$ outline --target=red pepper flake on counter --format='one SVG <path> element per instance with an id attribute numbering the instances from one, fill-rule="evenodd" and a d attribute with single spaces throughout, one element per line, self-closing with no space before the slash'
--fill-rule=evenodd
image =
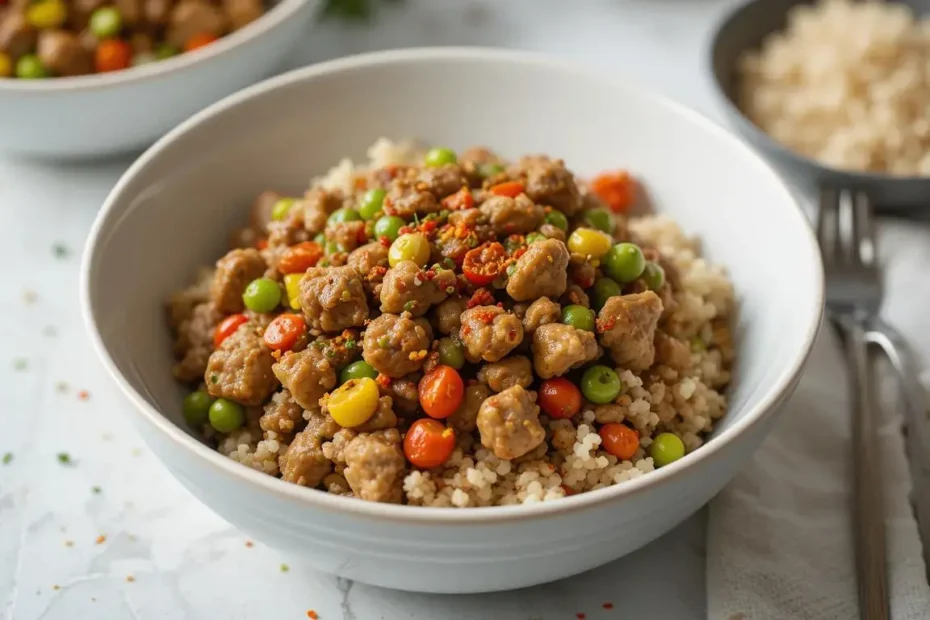
<path id="1" fill-rule="evenodd" d="M 125 579 L 127 582 L 131 583 L 135 582 L 135 577 L 132 575 L 127 575 Z"/>
<path id="2" fill-rule="evenodd" d="M 254 543 L 250 540 L 246 540 L 245 542 L 245 546 L 248 548 L 250 548 L 254 547 Z"/>
<path id="3" fill-rule="evenodd" d="M 311 609 L 306 612 L 307 617 L 311 620 L 318 620 L 319 616 L 316 611 Z"/>
<path id="4" fill-rule="evenodd" d="M 95 540 L 95 544 L 99 545 L 105 543 L 107 539 L 106 535 L 105 535 L 100 534 Z"/>
<path id="5" fill-rule="evenodd" d="M 586 618 L 586 614 L 582 612 L 579 612 L 575 614 L 575 615 L 578 620 L 583 620 Z"/>
<path id="6" fill-rule="evenodd" d="M 614 604 L 611 602 L 606 602 L 602 604 L 603 609 L 608 610 L 610 610 L 614 608 Z"/>
<path id="7" fill-rule="evenodd" d="M 77 398 L 82 401 L 86 401 L 90 399 L 90 395 L 89 391 L 85 390 L 80 390 L 77 394 Z"/>

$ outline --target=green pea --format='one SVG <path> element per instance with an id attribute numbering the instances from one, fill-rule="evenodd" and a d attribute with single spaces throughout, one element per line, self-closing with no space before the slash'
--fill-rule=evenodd
<path id="1" fill-rule="evenodd" d="M 477 170 L 479 174 L 482 178 L 489 178 L 498 174 L 499 174 L 505 170 L 502 164 L 486 162 L 478 165 Z"/>
<path id="2" fill-rule="evenodd" d="M 630 243 L 620 243 L 611 247 L 604 259 L 603 269 L 609 277 L 621 284 L 632 282 L 641 276 L 645 267 L 645 259 L 641 250 L 637 245 Z"/>
<path id="3" fill-rule="evenodd" d="M 383 216 L 376 221 L 374 229 L 375 237 L 379 239 L 383 236 L 388 238 L 392 243 L 399 235 L 399 230 L 407 224 L 402 218 L 395 216 Z"/>
<path id="4" fill-rule="evenodd" d="M 553 210 L 546 214 L 544 222 L 553 225 L 564 231 L 567 231 L 569 222 L 567 218 L 561 211 Z"/>
<path id="5" fill-rule="evenodd" d="M 358 211 L 345 207 L 335 210 L 329 217 L 327 221 L 328 224 L 344 223 L 347 222 L 358 221 L 362 219 Z"/>
<path id="6" fill-rule="evenodd" d="M 643 279 L 649 289 L 654 291 L 659 289 L 665 284 L 665 273 L 663 268 L 655 262 L 649 261 L 646 264 L 642 274 Z"/>
<path id="7" fill-rule="evenodd" d="M 621 287 L 614 281 L 608 278 L 601 278 L 594 283 L 592 294 L 592 302 L 595 309 L 600 310 L 606 303 L 609 298 L 621 294 Z"/>
<path id="8" fill-rule="evenodd" d="M 457 369 L 461 369 L 465 362 L 463 347 L 459 342 L 452 338 L 447 337 L 440 339 L 438 347 L 439 359 L 439 363 Z"/>
<path id="9" fill-rule="evenodd" d="M 600 208 L 595 208 L 589 210 L 584 213 L 584 222 L 590 227 L 604 232 L 609 234 L 612 233 L 613 221 L 610 214 L 606 209 Z"/>
<path id="10" fill-rule="evenodd" d="M 33 54 L 25 54 L 19 58 L 16 64 L 16 77 L 23 79 L 40 79 L 49 77 L 49 73 L 42 64 L 37 55 Z"/>
<path id="11" fill-rule="evenodd" d="M 326 241 L 324 247 L 324 252 L 327 256 L 346 251 L 345 249 L 340 243 L 333 241 Z"/>
<path id="12" fill-rule="evenodd" d="M 245 423 L 245 416 L 242 406 L 235 402 L 223 398 L 219 398 L 210 405 L 208 416 L 210 424 L 216 431 L 223 433 L 230 433 L 240 428 Z"/>
<path id="13" fill-rule="evenodd" d="M 281 298 L 281 287 L 276 281 L 263 277 L 252 281 L 246 288 L 242 296 L 245 306 L 252 311 L 259 313 L 267 313 L 272 311 L 280 304 Z"/>
<path id="14" fill-rule="evenodd" d="M 386 193 L 385 189 L 375 188 L 365 192 L 361 199 L 359 207 L 359 213 L 364 220 L 372 220 L 382 209 L 383 203 Z"/>
<path id="15" fill-rule="evenodd" d="M 276 221 L 280 221 L 285 219 L 296 201 L 296 198 L 287 197 L 281 198 L 274 203 L 272 210 L 272 220 Z"/>
<path id="16" fill-rule="evenodd" d="M 527 245 L 529 245 L 540 241 L 544 241 L 548 238 L 546 236 L 540 233 L 536 232 L 530 232 L 526 237 L 526 241 Z"/>
<path id="17" fill-rule="evenodd" d="M 340 385 L 352 379 L 370 378 L 374 379 L 378 376 L 378 372 L 369 364 L 361 359 L 348 365 L 341 370 L 339 376 Z"/>
<path id="18" fill-rule="evenodd" d="M 213 397 L 209 395 L 206 391 L 199 390 L 189 394 L 183 401 L 182 410 L 185 421 L 191 426 L 196 427 L 201 426 L 208 421 L 210 408 L 214 401 Z"/>
<path id="19" fill-rule="evenodd" d="M 448 164 L 452 164 L 457 162 L 457 155 L 453 150 L 443 147 L 437 147 L 429 150 L 426 155 L 424 162 L 427 167 L 439 167 Z"/>
<path id="20" fill-rule="evenodd" d="M 158 60 L 163 60 L 177 55 L 181 52 L 178 48 L 170 44 L 164 43 L 155 48 L 155 58 Z"/>
<path id="21" fill-rule="evenodd" d="M 574 304 L 563 307 L 561 320 L 564 324 L 569 325 L 577 329 L 587 331 L 594 331 L 595 323 L 595 319 L 593 311 L 581 305 Z"/>
<path id="22" fill-rule="evenodd" d="M 113 7 L 102 7 L 93 11 L 89 20 L 89 28 L 92 34 L 98 39 L 105 39 L 114 37 L 118 35 L 122 28 L 122 20 L 121 15 L 117 9 Z"/>
<path id="23" fill-rule="evenodd" d="M 586 399 L 596 404 L 604 404 L 612 402 L 619 395 L 622 388 L 622 382 L 614 370 L 606 366 L 596 365 L 588 368 L 583 374 L 581 382 L 581 391 Z"/>
<path id="24" fill-rule="evenodd" d="M 662 467 L 680 459 L 685 455 L 685 447 L 681 439 L 675 434 L 666 432 L 658 435 L 653 439 L 649 449 L 649 453 L 653 460 L 654 466 L 658 467 Z"/>

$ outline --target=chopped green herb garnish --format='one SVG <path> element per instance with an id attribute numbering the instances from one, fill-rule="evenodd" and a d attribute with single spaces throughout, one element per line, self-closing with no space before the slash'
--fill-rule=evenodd
<path id="1" fill-rule="evenodd" d="M 5 465 L 9 464 L 13 460 L 14 456 L 12 452 L 8 452 L 3 455 L 2 460 L 2 464 Z"/>
<path id="2" fill-rule="evenodd" d="M 61 242 L 56 242 L 58 243 L 53 244 L 52 249 L 53 255 L 58 259 L 65 259 L 71 254 L 70 249 Z"/>
<path id="3" fill-rule="evenodd" d="M 351 338 L 350 338 L 346 340 L 345 344 L 345 348 L 348 350 L 352 350 L 356 348 L 357 344 L 356 340 Z"/>
<path id="4" fill-rule="evenodd" d="M 100 486 L 95 485 L 91 487 L 91 489 L 92 493 L 96 494 L 100 494 L 102 490 Z"/>
<path id="5" fill-rule="evenodd" d="M 282 563 L 280 566 L 280 572 L 288 572 L 289 570 L 289 566 L 286 564 Z"/>
<path id="6" fill-rule="evenodd" d="M 411 301 L 406 302 L 403 307 L 403 310 L 407 312 L 411 312 L 415 309 L 416 305 L 415 301 L 411 300 Z"/>
<path id="7" fill-rule="evenodd" d="M 67 452 L 57 453 L 57 458 L 60 463 L 65 464 L 70 464 L 72 461 L 71 457 Z"/>
<path id="8" fill-rule="evenodd" d="M 214 384 L 218 383 L 218 377 L 216 374 L 212 374 L 210 378 L 211 383 Z"/>

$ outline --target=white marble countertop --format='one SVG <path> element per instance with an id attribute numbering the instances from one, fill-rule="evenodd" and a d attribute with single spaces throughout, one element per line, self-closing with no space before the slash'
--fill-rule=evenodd
<path id="1" fill-rule="evenodd" d="M 0 160 L 0 262 L 5 268 L 0 297 L 0 439 L 0 475 L 0 601 L 3 617 L 17 620 L 130 619 L 300 619 L 312 608 L 322 620 L 416 619 L 421 620 L 513 620 L 574 618 L 582 612 L 590 620 L 632 617 L 675 619 L 704 617 L 704 517 L 701 513 L 657 542 L 606 567 L 563 582 L 512 593 L 454 597 L 398 593 L 343 581 L 297 565 L 278 553 L 251 542 L 185 492 L 147 451 L 123 412 L 127 406 L 94 357 L 79 316 L 77 300 L 78 255 L 97 209 L 129 160 L 98 164 L 40 165 Z M 411 0 L 385 11 L 374 28 L 315 25 L 290 63 L 294 66 L 368 49 L 440 44 L 489 45 L 545 51 L 620 73 L 716 117 L 702 65 L 710 26 L 734 0 L 493 1 Z"/>

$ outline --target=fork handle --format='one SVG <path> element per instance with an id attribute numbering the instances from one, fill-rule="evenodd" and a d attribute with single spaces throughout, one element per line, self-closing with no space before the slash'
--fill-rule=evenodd
<path id="1" fill-rule="evenodd" d="M 853 409 L 852 422 L 854 491 L 853 496 L 853 520 L 860 617 L 866 620 L 887 620 L 889 616 L 889 602 L 887 585 L 884 507 L 879 446 L 877 439 L 877 421 L 875 415 L 871 366 L 869 362 L 866 330 L 859 321 L 851 319 L 840 323 L 846 339 L 845 347 L 849 369 L 851 402 Z"/>

